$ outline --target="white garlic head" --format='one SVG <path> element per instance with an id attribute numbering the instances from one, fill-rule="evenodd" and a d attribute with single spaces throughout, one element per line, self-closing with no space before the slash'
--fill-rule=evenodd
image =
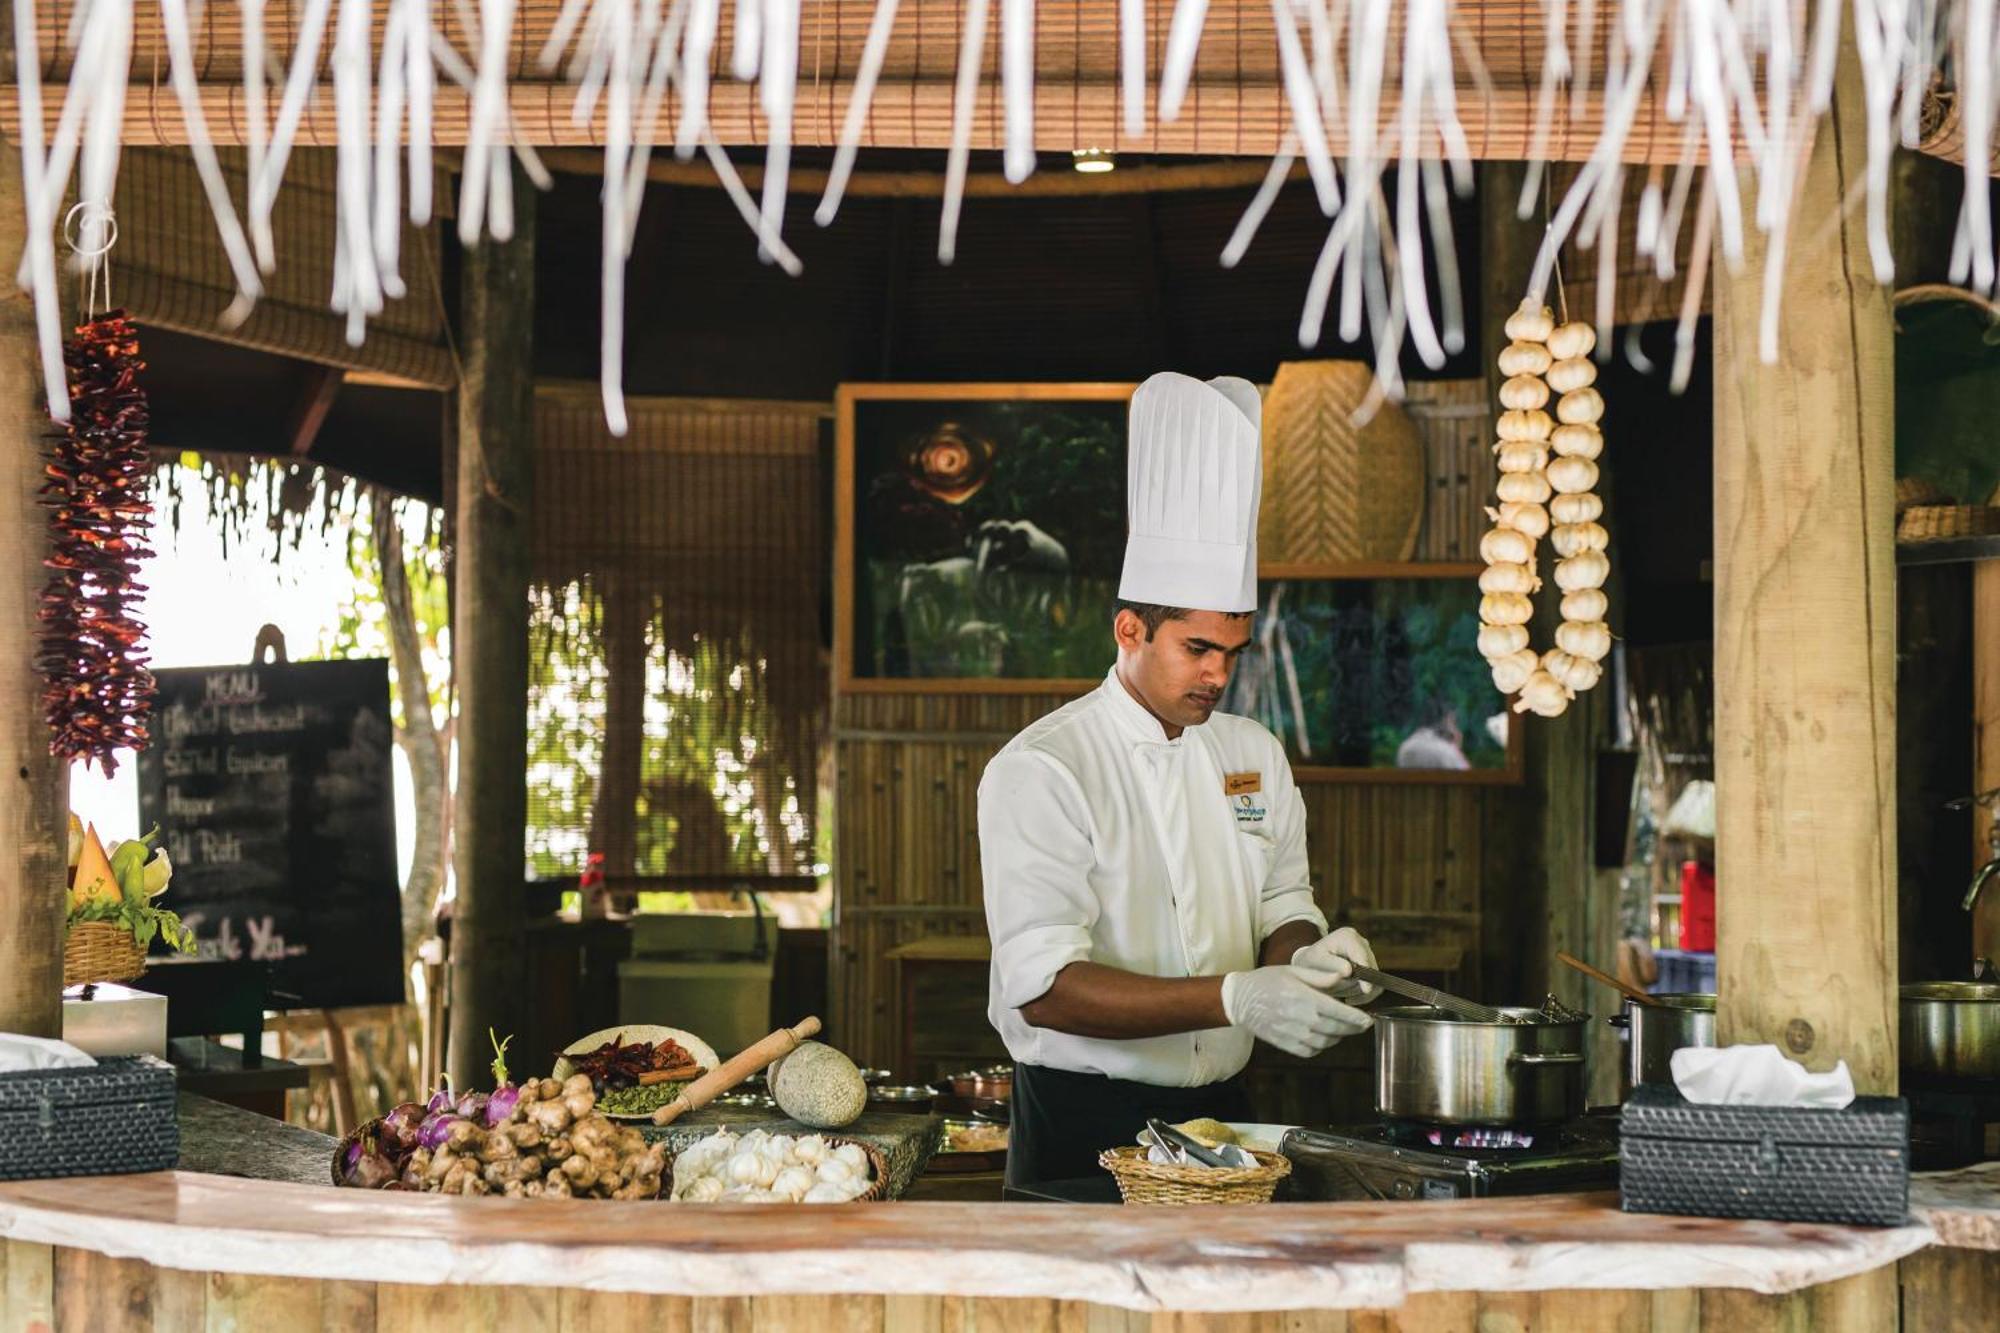
<path id="1" fill-rule="evenodd" d="M 1546 534 L 1550 525 L 1549 511 L 1539 503 L 1502 502 L 1497 510 L 1488 511 L 1497 526 L 1511 528 L 1522 533 L 1532 539 L 1538 539 Z"/>
<path id="2" fill-rule="evenodd" d="M 1610 651 L 1612 638 L 1608 627 L 1602 621 L 1584 622 L 1565 621 L 1557 627 L 1556 640 L 1558 648 L 1577 657 L 1593 662 L 1600 662 Z"/>
<path id="3" fill-rule="evenodd" d="M 1586 551 L 1603 551 L 1608 544 L 1608 531 L 1601 525 L 1594 522 L 1559 525 L 1553 531 L 1550 542 L 1560 557 L 1567 557 Z"/>
<path id="4" fill-rule="evenodd" d="M 793 1165 L 785 1168 L 776 1175 L 770 1185 L 772 1192 L 796 1201 L 800 1200 L 818 1183 L 815 1169 L 802 1165 Z"/>
<path id="5" fill-rule="evenodd" d="M 1603 503 L 1600 497 L 1586 492 L 1556 497 L 1548 508 L 1555 524 L 1578 524 L 1592 522 L 1600 518 L 1603 512 Z"/>
<path id="6" fill-rule="evenodd" d="M 816 1174 L 819 1181 L 834 1184 L 844 1184 L 853 1180 L 854 1172 L 848 1163 L 835 1156 L 830 1156 L 817 1165 Z"/>
<path id="7" fill-rule="evenodd" d="M 1518 375 L 1505 381 L 1500 390 L 1499 398 L 1503 407 L 1512 410 L 1528 411 L 1544 407 L 1550 398 L 1550 385 L 1536 375 Z"/>
<path id="8" fill-rule="evenodd" d="M 1603 399 L 1595 388 L 1584 387 L 1562 395 L 1557 404 L 1557 417 L 1563 424 L 1594 424 L 1602 418 L 1604 407 Z"/>
<path id="9" fill-rule="evenodd" d="M 1566 710 L 1571 694 L 1564 686 L 1544 670 L 1536 669 L 1521 688 L 1520 698 L 1515 707 L 1516 712 L 1531 711 L 1542 717 L 1554 717 Z"/>
<path id="10" fill-rule="evenodd" d="M 1558 394 L 1566 394 L 1592 385 L 1597 377 L 1596 365 L 1586 357 L 1555 361 L 1547 373 L 1547 386 Z"/>
<path id="11" fill-rule="evenodd" d="M 1491 673 L 1496 689 L 1502 694 L 1512 694 L 1518 691 L 1538 668 L 1539 659 L 1532 649 L 1524 648 L 1511 656 L 1495 660 L 1491 664 Z"/>
<path id="12" fill-rule="evenodd" d="M 1531 473 L 1545 468 L 1549 460 L 1548 450 L 1540 445 L 1529 442 L 1502 443 L 1497 450 L 1499 471 L 1504 474 Z"/>
<path id="13" fill-rule="evenodd" d="M 1574 692 L 1586 691 L 1596 685 L 1601 677 L 1602 669 L 1598 663 L 1574 656 L 1559 649 L 1552 649 L 1542 655 L 1542 669 L 1566 688 Z"/>
<path id="14" fill-rule="evenodd" d="M 1481 599 L 1479 614 L 1481 621 L 1488 625 L 1525 625 L 1532 617 L 1533 608 L 1529 597 L 1518 593 L 1494 593 L 1484 595 Z"/>
<path id="15" fill-rule="evenodd" d="M 1528 646 L 1530 636 L 1526 625 L 1482 625 L 1478 633 L 1478 651 L 1490 662 L 1512 656 Z"/>
<path id="16" fill-rule="evenodd" d="M 1544 409 L 1503 411 L 1496 425 L 1496 433 L 1502 442 L 1536 442 L 1547 441 L 1557 424 Z"/>
<path id="17" fill-rule="evenodd" d="M 826 1157 L 829 1148 L 823 1136 L 814 1134 L 799 1137 L 795 1143 L 793 1151 L 798 1161 L 807 1165 L 815 1166 Z"/>
<path id="18" fill-rule="evenodd" d="M 843 1203 L 852 1200 L 860 1192 L 853 1188 L 852 1183 L 838 1184 L 820 1182 L 813 1185 L 802 1197 L 802 1203 Z"/>
<path id="19" fill-rule="evenodd" d="M 1553 489 L 1544 472 L 1538 471 L 1525 473 L 1508 473 L 1500 476 L 1496 489 L 1497 498 L 1504 503 L 1532 503 L 1539 504 L 1547 502 L 1553 493 Z"/>
<path id="20" fill-rule="evenodd" d="M 1581 321 L 1572 321 L 1553 329 L 1545 340 L 1554 359 L 1558 361 L 1565 361 L 1587 356 L 1596 346 L 1596 335 L 1591 325 Z"/>
<path id="21" fill-rule="evenodd" d="M 1601 588 L 1609 573 L 1609 559 L 1603 552 L 1587 551 L 1557 562 L 1555 572 L 1556 585 L 1566 592 Z"/>
<path id="22" fill-rule="evenodd" d="M 1481 539 L 1480 552 L 1482 559 L 1491 564 L 1512 563 L 1525 564 L 1533 560 L 1533 541 L 1523 533 L 1509 527 L 1496 527 L 1489 530 Z"/>
<path id="23" fill-rule="evenodd" d="M 705 1203 L 718 1201 L 725 1191 L 725 1183 L 718 1177 L 711 1175 L 701 1175 L 689 1181 L 685 1187 L 676 1191 L 675 1197 L 688 1202 Z"/>
<path id="24" fill-rule="evenodd" d="M 1502 563 L 1488 566 L 1479 577 L 1479 587 L 1483 593 L 1506 593 L 1529 594 L 1538 589 L 1539 581 L 1531 567 L 1523 563 Z M 1509 647 L 1508 652 L 1516 650 Z"/>
<path id="25" fill-rule="evenodd" d="M 870 1164 L 866 1152 L 858 1144 L 846 1143 L 838 1146 L 833 1153 L 833 1159 L 845 1163 L 853 1173 L 864 1178 L 869 1174 Z"/>
<path id="26" fill-rule="evenodd" d="M 1557 455 L 1595 459 L 1602 453 L 1604 441 L 1600 430 L 1595 424 L 1565 424 L 1557 427 L 1551 436 L 1551 447 Z"/>
<path id="27" fill-rule="evenodd" d="M 1564 457 L 1553 460 L 1544 471 L 1554 491 L 1566 494 L 1581 493 L 1593 489 L 1598 479 L 1599 471 L 1596 464 L 1587 459 L 1575 457 Z"/>
<path id="28" fill-rule="evenodd" d="M 1509 377 L 1528 375 L 1541 375 L 1551 367 L 1553 359 L 1546 346 L 1538 342 L 1511 342 L 1500 354 L 1497 363 L 1502 374 Z"/>
<path id="29" fill-rule="evenodd" d="M 1603 620 L 1608 611 L 1608 597 L 1600 588 L 1584 588 L 1564 594 L 1560 604 L 1560 613 L 1565 621 L 1588 622 Z"/>
<path id="30" fill-rule="evenodd" d="M 1546 307 L 1525 301 L 1506 321 L 1504 330 L 1510 339 L 1519 342 L 1542 343 L 1548 340 L 1556 327 L 1552 312 Z"/>

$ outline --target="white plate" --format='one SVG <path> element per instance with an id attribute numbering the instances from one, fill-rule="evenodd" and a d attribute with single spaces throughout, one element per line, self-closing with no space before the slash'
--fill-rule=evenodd
<path id="1" fill-rule="evenodd" d="M 1250 1150 L 1277 1153 L 1286 1133 L 1297 1126 L 1270 1124 L 1225 1122 L 1237 1135 L 1241 1145 Z"/>
<path id="2" fill-rule="evenodd" d="M 646 1024 L 625 1024 L 591 1033 L 571 1043 L 563 1049 L 565 1055 L 586 1053 L 618 1037 L 625 1044 L 644 1042 L 655 1044 L 670 1039 L 678 1043 L 695 1061 L 703 1072 L 711 1071 L 719 1065 L 719 1058 L 711 1046 L 691 1033 L 667 1026 Z M 609 1119 L 632 1123 L 651 1122 L 652 1113 L 617 1113 L 606 1110 L 602 1113 Z M 557 1059 L 550 1075 L 559 1081 L 567 1079 L 574 1070 L 567 1059 Z"/>

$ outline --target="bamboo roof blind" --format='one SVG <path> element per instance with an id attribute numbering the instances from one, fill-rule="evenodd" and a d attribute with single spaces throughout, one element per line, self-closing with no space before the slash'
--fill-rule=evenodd
<path id="1" fill-rule="evenodd" d="M 277 198 L 273 232 L 278 258 L 264 294 L 242 325 L 228 328 L 220 317 L 235 295 L 234 284 L 191 158 L 180 151 L 135 149 L 124 157 L 118 195 L 119 240 L 111 256 L 112 300 L 139 321 L 214 340 L 330 365 L 391 375 L 440 390 L 456 383 L 440 301 L 438 229 L 402 225 L 402 269 L 410 288 L 407 298 L 387 301 L 359 347 L 347 343 L 344 320 L 326 308 L 334 255 L 334 154 L 322 148 L 294 153 L 286 188 Z M 245 192 L 245 157 L 239 150 L 222 150 L 222 168 L 240 208 Z"/>
<path id="2" fill-rule="evenodd" d="M 537 479 L 533 519 L 536 651 L 531 706 L 531 860 L 543 874 L 580 872 L 584 851 L 603 851 L 608 875 L 668 876 L 688 881 L 811 874 L 818 770 L 829 689 L 820 626 L 826 552 L 821 441 L 826 405 L 632 398 L 630 434 L 620 440 L 607 431 L 594 388 L 544 387 L 536 395 Z"/>
<path id="3" fill-rule="evenodd" d="M 1117 113 L 1118 5 L 1115 0 L 1039 0 L 1036 9 L 1036 137 L 1043 151 L 1079 148 L 1201 154 L 1268 154 L 1276 149 L 1287 122 L 1272 9 L 1264 0 L 1210 0 L 1186 108 L 1173 125 L 1151 120 L 1137 141 L 1124 133 Z M 1528 155 L 1543 53 L 1544 7 L 1540 0 L 1486 0 L 1461 7 L 1459 27 L 1485 69 L 1485 87 L 1468 68 L 1460 74 L 1460 110 L 1474 156 L 1515 160 Z M 862 142 L 864 146 L 939 148 L 948 144 L 964 0 L 903 0 Z M 806 148 L 836 143 L 875 0 L 803 0 L 800 13 L 799 86 L 793 141 Z M 561 10 L 560 0 L 521 0 L 515 27 L 509 96 L 523 137 L 543 145 L 597 145 L 603 140 L 603 106 L 582 125 L 572 121 L 573 88 L 536 62 Z M 218 141 L 244 142 L 240 11 L 220 4 L 208 6 L 193 37 L 204 112 Z M 187 133 L 169 85 L 166 43 L 157 11 L 139 10 L 123 129 L 127 144 L 180 143 Z M 727 75 L 727 42 L 716 43 L 710 115 L 725 144 L 763 144 L 768 131 L 754 88 Z M 1659 69 L 1626 150 L 1628 161 L 1678 160 L 1682 132 L 1663 118 L 1664 68 Z M 998 7 L 991 12 L 974 129 L 974 148 L 997 148 L 1001 141 Z M 1561 98 L 1547 152 L 1553 160 L 1579 159 L 1588 152 L 1602 121 L 1594 96 L 1579 108 Z M 69 70 L 62 39 L 75 5 L 62 0 L 37 6 L 45 79 L 63 79 Z M 304 115 L 300 143 L 329 145 L 336 140 L 329 52 L 321 52 L 321 92 Z M 442 145 L 464 143 L 470 111 L 462 89 L 439 86 L 435 136 Z M 275 50 L 290 52 L 305 0 L 269 0 L 265 26 Z M 1173 6 L 1147 6 L 1149 79 L 1158 75 Z M 442 33 L 461 53 L 474 50 L 455 7 L 439 4 L 433 14 Z M 0 87 L 0 130 L 16 135 L 19 109 L 11 87 Z M 1395 116 L 1400 71 L 1393 59 L 1386 71 L 1381 118 Z M 1589 68 L 1603 70 L 1609 22 L 1603 22 L 1588 45 Z M 1389 51 L 1399 50 L 1405 9 L 1391 10 Z M 1345 130 L 1332 124 L 1332 150 L 1346 151 Z M 730 32 L 734 4 L 723 0 L 721 32 Z M 677 109 L 671 96 L 663 113 L 669 138 Z M 52 125 L 62 99 L 51 96 L 44 111 Z M 387 6 L 375 7 L 377 51 Z"/>

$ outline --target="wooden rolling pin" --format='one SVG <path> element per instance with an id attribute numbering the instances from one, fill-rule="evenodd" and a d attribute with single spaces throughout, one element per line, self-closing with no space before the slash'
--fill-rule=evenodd
<path id="1" fill-rule="evenodd" d="M 792 1028 L 777 1030 L 689 1084 L 674 1100 L 653 1113 L 653 1122 L 658 1125 L 668 1125 L 688 1112 L 700 1108 L 795 1049 L 803 1042 L 821 1031 L 821 1020 L 811 1015 Z"/>

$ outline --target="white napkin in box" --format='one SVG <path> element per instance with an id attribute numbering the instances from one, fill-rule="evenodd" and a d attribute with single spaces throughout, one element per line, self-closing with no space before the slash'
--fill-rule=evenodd
<path id="1" fill-rule="evenodd" d="M 97 1062 L 93 1057 L 66 1042 L 11 1033 L 0 1033 L 0 1073 L 94 1066 Z"/>
<path id="2" fill-rule="evenodd" d="M 1742 1045 L 1719 1048 L 1687 1047 L 1675 1051 L 1671 1058 L 1671 1073 L 1678 1090 L 1690 1103 L 1841 1109 L 1854 1100 L 1855 1090 L 1847 1065 L 1843 1060 L 1830 1072 L 1815 1074 L 1782 1054 L 1776 1045 Z"/>

